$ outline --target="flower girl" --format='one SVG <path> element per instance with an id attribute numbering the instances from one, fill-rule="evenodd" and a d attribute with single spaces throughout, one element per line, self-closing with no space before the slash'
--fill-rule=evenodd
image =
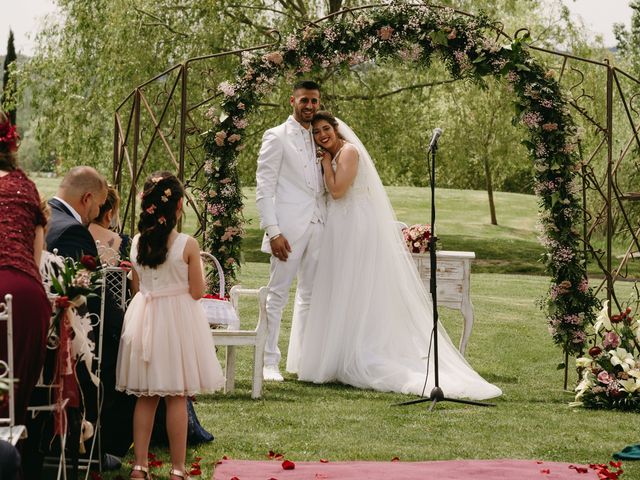
<path id="1" fill-rule="evenodd" d="M 187 432 L 187 416 L 186 397 L 200 392 L 217 390 L 223 385 L 224 379 L 204 312 L 198 301 L 204 293 L 205 285 L 198 242 L 193 238 L 174 229 L 182 212 L 184 190 L 179 180 L 169 172 L 157 172 L 144 183 L 138 227 L 139 233 L 133 239 L 131 251 L 134 296 L 125 315 L 117 365 L 117 389 L 138 397 L 133 422 L 135 464 L 132 469 L 131 478 L 149 478 L 147 454 L 156 410 L 160 397 L 164 397 L 167 411 L 166 420 L 172 467 L 170 473 L 171 479 L 188 478 L 185 467 Z"/>

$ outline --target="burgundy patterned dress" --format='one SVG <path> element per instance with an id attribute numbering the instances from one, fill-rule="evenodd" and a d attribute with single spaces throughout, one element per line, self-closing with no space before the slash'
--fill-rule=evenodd
<path id="1" fill-rule="evenodd" d="M 36 226 L 46 226 L 46 220 L 40 208 L 40 199 L 35 184 L 19 169 L 0 177 L 0 299 L 4 302 L 4 296 L 9 292 L 13 297 L 13 322 L 14 376 L 19 379 L 16 384 L 15 403 L 16 423 L 25 425 L 28 403 L 43 365 L 46 349 L 46 336 L 51 310 L 34 258 L 34 242 Z M 7 360 L 6 340 L 6 322 L 0 325 L 0 358 Z M 0 416 L 7 416 L 6 406 L 0 409 Z"/>

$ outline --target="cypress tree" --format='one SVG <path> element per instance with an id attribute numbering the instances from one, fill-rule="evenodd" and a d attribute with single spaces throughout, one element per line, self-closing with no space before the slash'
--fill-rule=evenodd
<path id="1" fill-rule="evenodd" d="M 9 67 L 17 58 L 14 43 L 14 35 L 12 30 L 10 29 L 7 47 L 7 53 L 4 62 L 3 78 L 2 101 L 3 105 L 10 96 L 9 73 Z M 12 124 L 16 124 L 17 113 L 15 105 L 12 109 L 7 111 L 9 117 Z"/>

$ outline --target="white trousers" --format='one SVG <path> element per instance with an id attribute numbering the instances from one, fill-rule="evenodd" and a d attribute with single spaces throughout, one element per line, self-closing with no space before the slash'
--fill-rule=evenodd
<path id="1" fill-rule="evenodd" d="M 267 305 L 267 314 L 268 324 L 264 360 L 265 365 L 279 365 L 281 354 L 278 344 L 283 309 L 288 301 L 290 288 L 297 274 L 297 285 L 292 324 L 292 333 L 296 329 L 303 328 L 308 314 L 314 278 L 318 261 L 323 229 L 323 225 L 319 223 L 310 223 L 303 236 L 291 246 L 292 251 L 284 262 L 272 255 L 270 259 L 270 278 L 268 286 Z"/>

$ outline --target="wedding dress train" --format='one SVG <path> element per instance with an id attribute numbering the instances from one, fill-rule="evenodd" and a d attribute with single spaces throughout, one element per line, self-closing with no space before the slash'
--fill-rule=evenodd
<path id="1" fill-rule="evenodd" d="M 434 385 L 433 350 L 431 361 L 427 362 L 433 314 L 431 300 L 419 277 L 417 270 L 395 224 L 395 215 L 376 170 L 365 148 L 348 126 L 340 122 L 339 131 L 346 140 L 356 146 L 359 152 L 358 171 L 352 187 L 341 199 L 329 199 L 328 213 L 307 322 L 304 330 L 294 323 L 292 329 L 287 362 L 287 371 L 298 374 L 300 380 L 321 383 L 336 381 L 357 387 L 422 395 L 428 395 Z M 440 386 L 448 397 L 481 400 L 501 395 L 501 390 L 483 379 L 467 362 L 450 340 L 444 328 L 438 326 Z M 428 383 L 424 387 L 428 363 L 429 367 Z"/>

